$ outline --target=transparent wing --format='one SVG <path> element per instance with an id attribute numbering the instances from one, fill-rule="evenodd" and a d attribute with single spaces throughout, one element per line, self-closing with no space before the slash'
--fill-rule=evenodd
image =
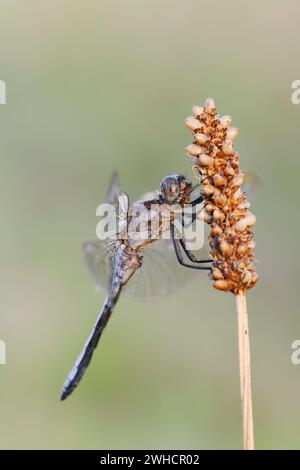
<path id="1" fill-rule="evenodd" d="M 88 270 L 96 284 L 97 288 L 106 290 L 109 285 L 115 253 L 120 244 L 119 239 L 121 232 L 126 232 L 127 228 L 127 221 L 130 204 L 128 195 L 122 191 L 117 173 L 115 170 L 112 175 L 107 193 L 105 202 L 114 206 L 116 210 L 111 213 L 111 218 L 117 220 L 108 220 L 110 236 L 104 240 L 99 239 L 92 241 L 88 241 L 83 244 L 83 251 L 84 257 Z"/>
<path id="2" fill-rule="evenodd" d="M 106 203 L 114 205 L 121 220 L 127 219 L 127 214 L 129 209 L 130 203 L 128 195 L 123 191 L 122 191 L 119 180 L 118 174 L 115 170 L 112 174 L 110 182 L 105 201 Z"/>
<path id="3" fill-rule="evenodd" d="M 158 240 L 146 247 L 144 253 L 144 257 L 142 266 L 136 272 L 132 278 L 125 287 L 124 294 L 137 300 L 156 300 L 168 295 L 177 290 L 189 281 L 196 278 L 195 271 L 186 269 L 179 265 L 174 250 L 172 240 Z"/>
<path id="4" fill-rule="evenodd" d="M 127 221 L 128 212 L 129 210 L 130 204 L 128 195 L 124 192 L 123 191 L 119 194 L 116 205 L 117 215 L 119 219 L 121 222 L 126 221 Z"/>
<path id="5" fill-rule="evenodd" d="M 141 200 L 153 200 L 159 195 L 159 191 L 157 190 L 153 191 L 151 191 L 144 194 L 142 196 L 140 199 Z"/>
<path id="6" fill-rule="evenodd" d="M 117 205 L 118 198 L 121 192 L 121 188 L 119 180 L 118 173 L 115 171 L 113 171 L 110 182 L 106 197 L 106 203 Z"/>
<path id="7" fill-rule="evenodd" d="M 116 210 L 114 217 L 115 219 L 112 226 L 114 234 L 112 237 L 116 242 L 120 239 L 126 239 L 128 232 L 128 217 L 130 206 L 129 197 L 125 192 L 121 192 L 118 197 L 117 203 L 115 208 Z"/>
<path id="8" fill-rule="evenodd" d="M 159 240 L 145 248 L 143 263 L 141 267 L 136 272 L 133 277 L 124 288 L 125 295 L 136 300 L 157 300 L 170 294 L 187 283 L 195 279 L 199 279 L 199 274 L 197 271 L 180 266 L 175 255 L 173 245 L 171 240 Z M 107 290 L 109 285 L 114 257 L 117 248 L 114 246 L 109 248 L 105 242 L 98 240 L 84 243 L 83 250 L 85 261 L 89 272 L 99 290 Z M 200 253 L 203 258 L 207 257 L 203 249 Z"/>
<path id="9" fill-rule="evenodd" d="M 96 285 L 99 290 L 107 290 L 108 288 L 112 270 L 113 254 L 114 249 L 110 248 L 106 241 L 97 240 L 95 241 L 88 241 L 83 244 L 83 251 L 84 257 L 88 270 Z"/>

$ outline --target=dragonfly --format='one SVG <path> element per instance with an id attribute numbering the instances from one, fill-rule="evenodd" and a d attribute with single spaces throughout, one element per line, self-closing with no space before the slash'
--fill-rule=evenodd
<path id="1" fill-rule="evenodd" d="M 183 235 L 184 231 L 178 234 L 176 228 L 176 211 L 192 208 L 190 223 L 201 222 L 197 218 L 197 208 L 201 207 L 203 199 L 200 194 L 192 200 L 193 195 L 199 184 L 193 185 L 190 179 L 182 175 L 174 174 L 166 176 L 161 182 L 159 193 L 149 193 L 139 200 L 131 204 L 127 194 L 121 188 L 118 175 L 115 171 L 112 176 L 105 202 L 115 207 L 118 219 L 117 230 L 112 233 L 104 240 L 87 241 L 83 246 L 83 251 L 87 266 L 97 286 L 101 288 L 108 286 L 106 297 L 91 334 L 76 361 L 64 384 L 60 400 L 65 400 L 77 387 L 90 363 L 103 331 L 107 324 L 122 292 L 129 296 L 144 300 L 158 297 L 169 292 L 182 284 L 183 279 L 181 266 L 196 270 L 211 271 L 211 259 L 199 259 L 189 247 Z M 137 230 L 137 214 L 147 215 L 145 226 L 145 230 Z M 187 220 L 183 217 L 179 222 L 184 226 Z M 151 270 L 145 268 L 151 265 L 156 268 Z M 174 261 L 180 269 L 174 267 Z"/>

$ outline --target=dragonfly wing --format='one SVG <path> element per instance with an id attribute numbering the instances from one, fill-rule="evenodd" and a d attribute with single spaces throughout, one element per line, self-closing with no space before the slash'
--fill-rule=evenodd
<path id="1" fill-rule="evenodd" d="M 156 199 L 159 194 L 160 194 L 158 190 L 154 190 L 156 191 L 151 191 L 143 194 L 140 200 L 146 201 L 150 201 Z"/>
<path id="2" fill-rule="evenodd" d="M 125 239 L 127 238 L 128 226 L 128 216 L 130 205 L 129 199 L 128 195 L 124 192 L 122 191 L 119 195 L 116 207 L 116 239 Z"/>
<path id="3" fill-rule="evenodd" d="M 126 220 L 127 221 L 130 204 L 128 195 L 123 191 L 122 190 L 118 197 L 116 207 L 117 215 L 120 221 Z"/>
<path id="4" fill-rule="evenodd" d="M 115 249 L 113 245 L 110 247 L 107 241 L 97 240 L 93 241 L 88 241 L 83 244 L 83 252 L 85 261 L 89 272 L 91 276 L 95 282 L 97 287 L 101 290 L 106 290 L 108 289 L 111 276 L 114 253 Z"/>
<path id="5" fill-rule="evenodd" d="M 118 198 L 121 192 L 121 188 L 119 179 L 117 171 L 113 171 L 110 182 L 106 197 L 106 203 L 111 204 L 115 206 L 117 205 Z"/>
<path id="6" fill-rule="evenodd" d="M 142 266 L 137 270 L 133 277 L 124 288 L 124 294 L 136 300 L 157 300 L 170 294 L 191 280 L 196 278 L 194 270 L 188 270 L 179 265 L 175 255 L 173 245 L 171 240 L 159 240 L 145 248 L 143 262 Z"/>
<path id="7" fill-rule="evenodd" d="M 121 190 L 118 174 L 115 170 L 112 175 L 107 193 L 106 200 L 105 202 L 108 204 L 112 204 L 115 208 L 118 220 L 122 223 L 123 221 L 127 220 L 128 213 L 130 205 L 129 197 L 125 192 Z"/>
<path id="8" fill-rule="evenodd" d="M 99 239 L 92 241 L 88 241 L 83 244 L 83 252 L 85 261 L 88 269 L 98 288 L 102 290 L 107 290 L 109 286 L 115 254 L 120 244 L 119 238 L 123 233 L 127 231 L 127 225 L 128 213 L 130 205 L 129 198 L 127 194 L 121 190 L 121 189 L 117 172 L 113 172 L 106 198 L 106 203 L 112 204 L 115 208 L 111 215 L 112 218 L 116 218 L 116 220 L 109 220 L 109 225 L 112 229 L 109 237 L 104 240 Z"/>

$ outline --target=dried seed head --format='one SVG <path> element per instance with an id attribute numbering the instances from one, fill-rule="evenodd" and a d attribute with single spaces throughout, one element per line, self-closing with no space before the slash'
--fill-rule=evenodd
<path id="1" fill-rule="evenodd" d="M 242 281 L 244 285 L 249 286 L 252 280 L 252 273 L 248 270 L 246 268 L 243 272 L 242 279 Z"/>
<path id="2" fill-rule="evenodd" d="M 218 221 L 223 221 L 225 217 L 224 213 L 218 208 L 216 208 L 213 213 L 213 217 L 215 221 L 220 222 Z"/>
<path id="3" fill-rule="evenodd" d="M 196 129 L 201 129 L 203 126 L 201 122 L 193 116 L 189 116 L 189 117 L 185 119 L 185 123 L 187 127 L 193 131 L 198 130 Z"/>
<path id="4" fill-rule="evenodd" d="M 233 190 L 235 191 L 236 190 L 242 186 L 244 179 L 244 174 L 241 172 L 239 172 L 231 181 L 230 185 L 232 189 Z"/>
<path id="5" fill-rule="evenodd" d="M 235 173 L 234 169 L 230 166 L 226 166 L 224 170 L 224 175 L 227 176 L 233 176 Z"/>
<path id="6" fill-rule="evenodd" d="M 222 273 L 219 268 L 218 270 L 218 268 L 216 268 L 216 267 L 212 269 L 212 273 L 213 279 L 217 280 L 221 280 L 225 278 L 224 277 Z"/>
<path id="7" fill-rule="evenodd" d="M 235 265 L 236 269 L 241 270 L 239 271 L 243 271 L 246 267 L 246 265 L 245 261 L 240 261 L 242 262 L 236 262 Z"/>
<path id="8" fill-rule="evenodd" d="M 205 184 L 207 185 L 204 185 L 202 189 L 203 193 L 207 196 L 211 196 L 215 191 L 215 187 L 210 184 Z"/>
<path id="9" fill-rule="evenodd" d="M 211 203 L 208 203 L 205 207 L 206 211 L 209 213 L 213 212 L 215 208 L 215 205 Z"/>
<path id="10" fill-rule="evenodd" d="M 202 192 L 205 208 L 198 217 L 211 225 L 210 240 L 211 254 L 213 261 L 211 277 L 215 280 L 214 287 L 220 290 L 229 291 L 236 293 L 252 288 L 258 280 L 258 276 L 253 266 L 255 245 L 252 228 L 256 218 L 249 210 L 250 206 L 245 193 L 241 189 L 245 174 L 239 169 L 239 154 L 234 150 L 233 143 L 238 134 L 238 128 L 231 127 L 232 117 L 227 115 L 220 117 L 217 113 L 215 103 L 211 97 L 205 101 L 204 107 L 194 106 L 193 111 L 194 117 L 187 118 L 187 126 L 193 131 L 194 143 L 187 148 L 188 154 L 198 158 L 193 159 L 194 165 L 193 169 L 194 173 L 202 183 Z"/>
<path id="11" fill-rule="evenodd" d="M 249 201 L 245 200 L 244 201 L 240 203 L 238 207 L 240 209 L 238 210 L 248 209 L 250 208 L 250 204 Z"/>
<path id="12" fill-rule="evenodd" d="M 211 184 L 212 180 L 212 178 L 208 176 L 206 176 L 201 182 L 203 186 L 207 184 Z"/>
<path id="13" fill-rule="evenodd" d="M 213 178 L 214 183 L 216 187 L 222 187 L 226 185 L 226 179 L 222 176 L 219 174 L 215 174 Z"/>
<path id="14" fill-rule="evenodd" d="M 231 284 L 228 280 L 222 279 L 218 280 L 216 280 L 213 285 L 214 288 L 225 291 L 231 290 Z"/>
<path id="15" fill-rule="evenodd" d="M 252 213 L 249 211 L 247 214 L 246 220 L 247 218 L 247 223 L 248 227 L 249 227 L 255 224 L 256 220 L 256 216 Z"/>
<path id="16" fill-rule="evenodd" d="M 248 249 L 248 246 L 245 244 L 240 244 L 237 248 L 237 250 L 236 251 L 238 256 L 244 256 L 246 253 Z"/>
<path id="17" fill-rule="evenodd" d="M 194 157 L 193 160 L 193 165 L 195 165 L 199 167 L 201 166 L 198 158 L 196 157 Z M 188 156 L 190 156 L 189 153 Z"/>
<path id="18" fill-rule="evenodd" d="M 186 149 L 187 153 L 192 156 L 196 156 L 200 155 L 203 150 L 201 147 L 195 144 L 191 144 L 186 147 Z"/>
<path id="19" fill-rule="evenodd" d="M 253 251 L 255 249 L 256 245 L 255 241 L 254 240 L 250 240 L 248 243 L 248 245 L 247 245 L 249 250 Z"/>
<path id="20" fill-rule="evenodd" d="M 196 133 L 195 135 L 195 139 L 198 144 L 203 145 L 204 145 L 210 140 L 208 136 L 202 133 Z"/>
<path id="21" fill-rule="evenodd" d="M 244 232 L 247 228 L 247 222 L 246 218 L 242 218 L 244 219 L 241 219 L 237 222 L 236 223 L 234 226 L 236 231 L 242 233 L 240 232 Z"/>
<path id="22" fill-rule="evenodd" d="M 213 114 L 216 110 L 216 108 L 215 101 L 211 98 L 210 97 L 206 99 L 204 106 L 204 111 L 210 114 Z"/>
<path id="23" fill-rule="evenodd" d="M 221 240 L 220 245 L 220 249 L 223 254 L 229 256 L 233 253 L 233 246 L 230 244 L 225 240 Z"/>
<path id="24" fill-rule="evenodd" d="M 202 210 L 202 212 L 201 210 L 198 216 L 199 220 L 203 221 L 209 224 L 211 223 L 213 219 L 212 220 L 212 215 L 207 212 L 206 210 Z"/>
<path id="25" fill-rule="evenodd" d="M 259 278 L 258 274 L 255 272 L 252 273 L 251 285 L 254 286 L 257 282 Z"/>
<path id="26" fill-rule="evenodd" d="M 252 226 L 256 222 L 256 218 L 255 215 L 249 212 L 248 212 L 245 217 L 244 217 L 237 222 L 236 221 L 235 228 L 238 232 L 244 232 L 247 228 Z"/>
<path id="27" fill-rule="evenodd" d="M 233 201 L 237 203 L 241 198 L 243 194 L 240 188 L 236 190 L 232 195 L 232 197 Z M 235 185 L 234 188 L 235 190 Z"/>
<path id="28" fill-rule="evenodd" d="M 199 161 L 202 167 L 203 166 L 211 166 L 213 163 L 213 158 L 206 154 L 201 154 L 199 157 Z"/>
<path id="29" fill-rule="evenodd" d="M 222 229 L 219 224 L 214 223 L 212 226 L 212 230 L 211 232 L 213 237 L 216 237 L 222 234 Z"/>
<path id="30" fill-rule="evenodd" d="M 233 151 L 233 145 L 232 141 L 228 140 L 226 140 L 223 145 L 222 148 L 223 153 L 226 155 L 230 155 Z"/>
<path id="31" fill-rule="evenodd" d="M 203 112 L 203 107 L 202 107 L 195 105 L 192 108 L 192 112 L 196 118 L 197 117 L 200 116 Z"/>
<path id="32" fill-rule="evenodd" d="M 232 121 L 232 117 L 229 115 L 225 115 L 220 118 L 220 124 L 223 129 L 226 129 L 231 125 Z"/>
<path id="33" fill-rule="evenodd" d="M 238 135 L 239 130 L 238 129 L 234 127 L 230 127 L 227 131 L 227 139 L 231 141 L 235 140 L 235 139 Z"/>
<path id="34" fill-rule="evenodd" d="M 225 194 L 218 190 L 216 190 L 213 195 L 212 198 L 215 203 L 219 206 L 225 206 L 225 205 L 227 201 Z"/>

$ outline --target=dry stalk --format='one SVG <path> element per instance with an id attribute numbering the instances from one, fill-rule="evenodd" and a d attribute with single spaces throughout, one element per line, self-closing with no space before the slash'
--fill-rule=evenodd
<path id="1" fill-rule="evenodd" d="M 215 103 L 212 98 L 208 98 L 203 107 L 193 106 L 193 116 L 186 118 L 186 125 L 192 131 L 194 139 L 192 144 L 187 147 L 188 156 L 193 157 L 193 173 L 202 183 L 202 195 L 204 199 L 204 209 L 198 216 L 212 227 L 209 236 L 212 260 L 212 278 L 216 289 L 235 293 L 237 302 L 240 370 L 241 396 L 243 420 L 244 449 L 249 450 L 254 448 L 251 386 L 250 352 L 247 307 L 246 302 L 246 291 L 254 286 L 258 280 L 258 276 L 253 265 L 255 244 L 252 227 L 257 219 L 250 211 L 250 205 L 245 194 L 241 189 L 245 174 L 239 169 L 239 154 L 234 150 L 233 143 L 238 134 L 238 128 L 231 127 L 232 117 L 227 115 L 220 117 L 217 113 Z"/>

